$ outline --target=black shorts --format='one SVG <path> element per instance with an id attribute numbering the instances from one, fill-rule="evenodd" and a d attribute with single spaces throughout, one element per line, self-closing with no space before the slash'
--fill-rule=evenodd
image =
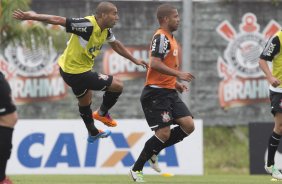
<path id="1" fill-rule="evenodd" d="M 271 112 L 274 116 L 277 112 L 282 113 L 282 93 L 274 92 L 270 90 L 270 94 L 271 108 Z"/>
<path id="2" fill-rule="evenodd" d="M 76 96 L 78 98 L 82 97 L 85 95 L 88 90 L 104 91 L 111 85 L 113 78 L 113 76 L 102 74 L 95 72 L 89 71 L 79 74 L 73 74 L 65 73 L 60 67 L 60 73 L 64 81 L 71 87 L 73 92 Z"/>
<path id="3" fill-rule="evenodd" d="M 0 72 L 0 116 L 12 113 L 16 111 L 16 107 L 13 102 L 12 100 L 11 93 L 11 89 L 8 82 L 7 81 L 4 76 L 3 73 Z"/>
<path id="4" fill-rule="evenodd" d="M 174 119 L 177 119 L 188 116 L 192 116 L 189 110 L 182 100 L 179 97 L 177 91 L 172 89 L 154 88 L 147 86 L 143 89 L 141 97 L 141 103 L 147 122 L 149 126 L 152 130 L 156 130 L 162 128 L 166 126 L 169 126 L 174 123 Z"/>

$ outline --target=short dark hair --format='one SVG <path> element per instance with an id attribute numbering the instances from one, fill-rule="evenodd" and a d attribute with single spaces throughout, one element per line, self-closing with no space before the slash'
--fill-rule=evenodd
<path id="1" fill-rule="evenodd" d="M 103 14 L 101 13 L 105 13 L 105 14 L 109 13 L 112 9 L 113 7 L 117 7 L 112 3 L 108 2 L 101 2 L 101 4 L 100 2 L 96 8 L 95 13 L 95 15 L 100 16 Z"/>
<path id="2" fill-rule="evenodd" d="M 160 23 L 161 21 L 161 20 L 165 17 L 169 16 L 173 11 L 173 10 L 177 9 L 175 7 L 167 3 L 160 5 L 157 9 L 157 17 Z"/>

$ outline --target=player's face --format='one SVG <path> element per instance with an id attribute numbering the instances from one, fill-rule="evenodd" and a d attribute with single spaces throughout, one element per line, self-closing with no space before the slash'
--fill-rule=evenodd
<path id="1" fill-rule="evenodd" d="M 168 20 L 168 26 L 171 32 L 176 31 L 178 28 L 180 21 L 179 15 L 177 10 L 175 8 L 172 13 L 169 15 Z"/>
<path id="2" fill-rule="evenodd" d="M 107 15 L 106 13 L 105 19 L 105 23 L 106 21 L 107 28 L 111 28 L 116 24 L 119 19 L 118 12 L 116 7 L 112 7 L 112 9 Z"/>

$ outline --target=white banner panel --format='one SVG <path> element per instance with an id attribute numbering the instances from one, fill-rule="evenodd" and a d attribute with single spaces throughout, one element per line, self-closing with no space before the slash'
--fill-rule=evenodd
<path id="1" fill-rule="evenodd" d="M 112 133 L 110 137 L 104 139 L 100 139 L 93 144 L 87 144 L 87 132 L 82 120 L 38 120 L 19 120 L 15 128 L 13 140 L 13 148 L 11 157 L 8 163 L 7 174 L 127 174 L 130 168 L 138 157 L 145 143 L 153 134 L 144 119 L 122 119 L 118 120 L 118 126 L 111 129 Z M 159 161 L 162 171 L 176 174 L 203 175 L 203 125 L 202 120 L 195 120 L 195 131 L 188 138 L 174 146 L 164 149 L 159 156 Z M 147 164 L 143 170 L 145 174 L 156 174 Z M 98 122 L 97 121 L 96 126 L 104 129 L 109 128 Z"/>

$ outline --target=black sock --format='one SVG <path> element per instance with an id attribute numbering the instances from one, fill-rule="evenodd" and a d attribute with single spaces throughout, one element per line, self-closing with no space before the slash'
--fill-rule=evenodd
<path id="1" fill-rule="evenodd" d="M 277 133 L 273 132 L 269 139 L 268 148 L 268 154 L 267 165 L 268 167 L 272 165 L 274 165 L 274 160 L 275 154 L 278 148 L 280 141 L 281 135 L 275 134 Z"/>
<path id="2" fill-rule="evenodd" d="M 109 109 L 111 109 L 117 101 L 117 100 L 121 94 L 121 92 L 114 92 L 106 91 L 103 96 L 103 101 L 101 105 L 99 110 L 99 114 L 103 116 L 107 114 Z"/>
<path id="3" fill-rule="evenodd" d="M 92 117 L 92 112 L 91 107 L 90 109 L 91 104 L 87 106 L 79 106 L 79 109 L 80 115 L 84 122 L 89 134 L 93 136 L 97 135 L 99 132 L 97 128 L 95 127 L 93 118 Z"/>
<path id="4" fill-rule="evenodd" d="M 171 133 L 169 138 L 163 145 L 162 149 L 157 153 L 155 154 L 158 155 L 161 150 L 165 148 L 173 145 L 179 143 L 177 142 L 181 142 L 184 138 L 188 136 L 188 135 L 190 135 L 185 132 L 184 132 L 180 126 L 177 126 L 172 129 L 171 128 Z"/>
<path id="5" fill-rule="evenodd" d="M 0 181 L 4 180 L 6 176 L 5 173 L 6 168 L 8 159 L 10 158 L 12 146 L 12 140 L 13 128 L 6 127 L 0 126 L 0 162 Z"/>
<path id="6" fill-rule="evenodd" d="M 189 135 L 190 134 L 188 134 L 185 132 L 183 130 L 180 126 L 178 126 L 174 127 L 172 130 L 171 128 L 171 133 L 169 139 L 163 144 L 163 148 L 162 149 L 170 146 L 182 141 L 183 139 Z"/>
<path id="7" fill-rule="evenodd" d="M 163 146 L 163 142 L 162 142 L 154 135 L 146 142 L 144 147 L 142 151 L 134 165 L 132 169 L 134 171 L 142 171 L 145 164 L 147 160 L 151 158 L 153 154 L 155 154 L 159 152 L 162 148 Z"/>

